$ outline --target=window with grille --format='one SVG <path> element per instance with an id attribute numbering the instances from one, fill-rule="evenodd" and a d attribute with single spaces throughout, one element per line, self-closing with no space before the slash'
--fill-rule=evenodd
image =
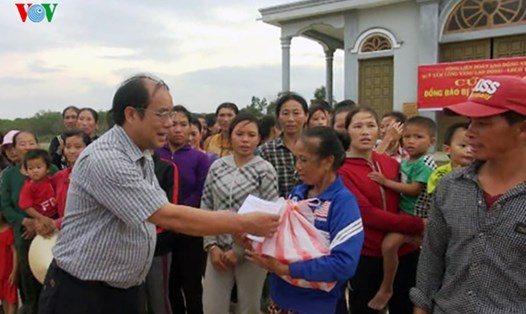
<path id="1" fill-rule="evenodd" d="M 392 49 L 392 45 L 390 39 L 380 34 L 376 34 L 369 36 L 363 43 L 360 52 L 362 53 L 383 51 L 386 50 L 390 50 Z"/>
<path id="2" fill-rule="evenodd" d="M 462 0 L 454 7 L 445 24 L 444 34 L 455 33 L 496 28 L 497 27 L 507 27 L 517 25 L 526 25 L 526 1 L 522 0 Z"/>

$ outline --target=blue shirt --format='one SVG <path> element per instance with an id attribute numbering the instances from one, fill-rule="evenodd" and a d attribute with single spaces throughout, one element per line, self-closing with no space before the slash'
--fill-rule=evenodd
<path id="1" fill-rule="evenodd" d="M 330 254 L 322 257 L 289 264 L 289 271 L 292 278 L 304 279 L 308 281 L 329 282 L 337 282 L 336 286 L 329 292 L 315 289 L 304 288 L 293 286 L 274 274 L 270 275 L 270 293 L 273 300 L 280 308 L 294 311 L 304 314 L 333 314 L 341 293 L 342 287 L 355 273 L 358 263 L 364 239 L 363 227 L 358 205 L 354 196 L 344 185 L 339 176 L 335 181 L 323 192 L 315 197 L 320 201 L 316 205 L 312 205 L 311 208 L 315 215 L 314 226 L 330 241 Z M 295 187 L 290 194 L 290 198 L 296 200 L 302 200 L 306 198 L 310 186 L 302 184 Z M 328 211 L 320 210 L 326 203 L 329 202 Z"/>

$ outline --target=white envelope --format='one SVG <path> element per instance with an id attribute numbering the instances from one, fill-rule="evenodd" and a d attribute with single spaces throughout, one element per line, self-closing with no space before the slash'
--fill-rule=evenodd
<path id="1" fill-rule="evenodd" d="M 242 205 L 238 210 L 238 214 L 243 214 L 255 212 L 260 212 L 278 215 L 286 203 L 284 198 L 280 198 L 276 201 L 269 201 L 261 199 L 253 195 L 249 195 L 245 200 Z M 248 238 L 254 241 L 260 242 L 264 242 L 264 237 L 260 237 L 252 235 L 248 235 Z"/>

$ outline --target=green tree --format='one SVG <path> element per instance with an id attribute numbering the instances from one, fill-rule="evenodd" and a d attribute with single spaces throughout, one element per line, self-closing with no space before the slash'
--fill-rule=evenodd
<path id="1" fill-rule="evenodd" d="M 277 103 L 275 102 L 271 102 L 267 107 L 266 113 L 268 114 L 266 115 L 271 114 L 275 114 L 276 106 L 277 108 Z"/>
<path id="2" fill-rule="evenodd" d="M 321 86 L 321 87 L 316 89 L 314 92 L 314 99 L 319 100 L 326 100 L 326 95 L 327 95 L 325 86 Z"/>
<path id="3" fill-rule="evenodd" d="M 269 104 L 266 98 L 261 98 L 254 96 L 252 96 L 251 101 L 251 103 L 244 108 L 245 111 L 250 113 L 254 115 L 258 118 L 264 116 L 267 112 L 268 114 L 268 108 Z"/>

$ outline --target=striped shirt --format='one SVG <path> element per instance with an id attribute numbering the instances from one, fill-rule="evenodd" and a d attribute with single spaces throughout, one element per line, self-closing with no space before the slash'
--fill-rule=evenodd
<path id="1" fill-rule="evenodd" d="M 236 166 L 233 155 L 230 155 L 217 160 L 213 163 L 210 169 L 205 184 L 200 208 L 212 210 L 229 209 L 235 211 L 239 209 L 247 197 L 251 194 L 265 200 L 274 201 L 278 199 L 278 194 L 277 177 L 276 172 L 270 163 L 257 156 L 241 167 Z M 204 248 L 211 244 L 216 244 L 226 250 L 231 249 L 233 242 L 230 234 L 223 234 L 215 236 L 208 236 L 204 237 Z"/>
<path id="2" fill-rule="evenodd" d="M 58 266 L 70 274 L 82 280 L 91 281 L 101 281 L 118 288 L 128 288 L 141 284 L 149 271 L 155 248 L 155 226 L 145 220 L 168 202 L 165 192 L 160 188 L 155 176 L 153 160 L 149 152 L 142 152 L 120 126 L 115 126 L 83 151 L 73 169 L 66 203 L 65 214 L 59 238 L 53 252 Z"/>
<path id="3" fill-rule="evenodd" d="M 288 197 L 292 189 L 296 184 L 300 183 L 295 168 L 295 159 L 294 155 L 287 147 L 283 141 L 283 134 L 273 140 L 258 147 L 255 153 L 272 164 L 276 171 L 278 176 L 279 196 L 286 198 Z"/>
<path id="4" fill-rule="evenodd" d="M 415 305 L 435 314 L 457 313 L 474 314 L 501 314 L 526 313 L 526 182 L 521 183 L 504 194 L 489 207 L 486 203 L 483 190 L 479 186 L 477 174 L 482 162 L 475 162 L 471 166 L 451 172 L 442 178 L 435 192 L 418 267 L 416 287 L 411 290 L 410 296 Z"/>

